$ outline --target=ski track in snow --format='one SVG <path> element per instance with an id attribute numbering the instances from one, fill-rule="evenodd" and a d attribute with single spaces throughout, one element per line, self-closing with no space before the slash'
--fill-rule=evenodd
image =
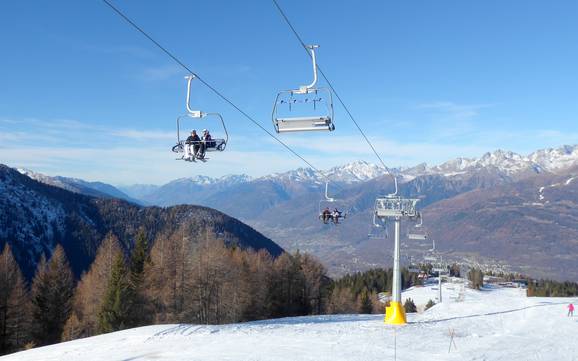
<path id="1" fill-rule="evenodd" d="M 570 302 L 578 302 L 577 298 L 526 298 L 524 289 L 488 288 L 481 291 L 466 289 L 464 302 L 455 302 L 460 287 L 444 283 L 444 302 L 422 313 L 408 315 L 408 324 L 400 328 L 383 324 L 383 315 L 340 315 L 297 317 L 224 325 L 156 325 L 122 331 L 35 349 L 2 357 L 1 361 L 124 360 L 179 360 L 212 361 L 239 360 L 256 361 L 309 360 L 313 361 L 332 360 L 360 361 L 365 360 L 394 360 L 394 331 L 397 348 L 396 354 L 399 361 L 440 360 L 502 360 L 507 361 L 547 360 L 574 361 L 578 353 L 578 343 L 575 336 L 578 329 L 578 317 L 572 318 L 566 317 L 566 305 Z M 403 298 L 411 297 L 419 307 L 438 294 L 431 286 L 412 288 L 404 292 Z M 450 344 L 450 330 L 454 331 L 454 345 L 448 354 Z"/>

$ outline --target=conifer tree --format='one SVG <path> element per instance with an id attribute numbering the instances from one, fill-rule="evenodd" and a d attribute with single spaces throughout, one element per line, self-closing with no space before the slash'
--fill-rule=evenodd
<path id="1" fill-rule="evenodd" d="M 332 291 L 329 299 L 327 312 L 331 314 L 345 314 L 354 313 L 358 312 L 358 308 L 355 302 L 355 297 L 350 287 L 335 287 Z"/>
<path id="2" fill-rule="evenodd" d="M 145 234 L 143 230 L 141 230 L 136 237 L 135 244 L 131 253 L 130 259 L 129 270 L 129 280 L 132 285 L 132 287 L 137 288 L 142 283 L 143 275 L 145 264 L 149 259 L 148 254 L 148 242 Z"/>
<path id="3" fill-rule="evenodd" d="M 127 302 L 126 301 L 129 312 L 129 316 L 126 327 L 135 327 L 148 324 L 151 320 L 151 315 L 149 311 L 143 286 L 145 266 L 150 262 L 148 247 L 148 242 L 145 233 L 142 229 L 137 235 L 134 247 L 131 253 L 129 263 Z"/>
<path id="4" fill-rule="evenodd" d="M 270 288 L 271 296 L 270 294 L 272 313 L 272 317 L 278 317 L 295 316 L 307 314 L 307 306 L 305 298 L 305 283 L 304 276 L 300 268 L 301 258 L 301 254 L 297 252 L 292 255 L 285 253 L 280 256 L 274 261 L 273 268 L 274 275 L 272 279 L 272 284 Z"/>
<path id="5" fill-rule="evenodd" d="M 483 279 L 484 275 L 481 269 L 475 268 L 471 268 L 468 273 L 468 279 L 470 282 L 471 287 L 474 289 L 480 289 L 483 285 Z"/>
<path id="6" fill-rule="evenodd" d="M 0 355 L 4 353 L 19 349 L 25 344 L 28 339 L 29 332 L 30 310 L 29 298 L 21 271 L 12 254 L 11 249 L 7 243 L 0 255 Z"/>
<path id="7" fill-rule="evenodd" d="M 73 310 L 65 327 L 65 335 L 63 335 L 63 340 L 69 340 L 82 337 L 86 337 L 94 335 L 98 333 L 98 316 L 102 306 L 114 263 L 116 259 L 122 252 L 118 239 L 114 234 L 108 234 L 100 245 L 95 258 L 88 272 L 82 275 L 75 292 L 73 306 Z"/>
<path id="8" fill-rule="evenodd" d="M 32 300 L 33 340 L 36 345 L 43 345 L 55 343 L 60 341 L 62 333 L 65 323 L 69 316 L 71 310 L 74 285 L 74 278 L 69 266 L 64 250 L 60 245 L 57 245 L 49 262 L 41 260 L 32 284 Z"/>
<path id="9" fill-rule="evenodd" d="M 246 262 L 243 270 L 244 284 L 246 287 L 246 291 L 248 298 L 246 301 L 243 313 L 243 321 L 256 320 L 266 318 L 271 314 L 269 294 L 269 286 L 271 283 L 273 259 L 269 253 L 263 249 L 255 253 L 249 253 L 245 252 Z"/>
<path id="10" fill-rule="evenodd" d="M 186 279 L 192 268 L 193 252 L 190 238 L 186 236 L 184 232 L 179 232 L 171 236 L 161 235 L 157 237 L 150 252 L 150 261 L 145 263 L 144 280 L 144 291 L 148 304 L 153 308 L 154 322 L 165 323 L 185 322 L 184 311 L 185 298 L 187 297 L 186 288 Z"/>
<path id="11" fill-rule="evenodd" d="M 417 308 L 415 304 L 411 298 L 407 298 L 404 304 L 404 309 L 406 313 L 413 313 L 417 312 Z"/>
<path id="12" fill-rule="evenodd" d="M 371 301 L 369 292 L 365 289 L 364 289 L 358 298 L 359 309 L 359 313 L 364 314 L 371 314 L 373 310 L 373 306 L 372 301 Z"/>
<path id="13" fill-rule="evenodd" d="M 426 305 L 425 308 L 425 310 L 427 310 L 434 306 L 435 304 L 435 302 L 434 301 L 430 299 Z"/>
<path id="14" fill-rule="evenodd" d="M 300 269 L 303 274 L 305 290 L 304 291 L 307 308 L 307 314 L 321 314 L 325 306 L 324 303 L 324 297 L 328 291 L 328 279 L 325 268 L 322 263 L 312 256 L 307 254 L 303 254 L 300 259 Z"/>
<path id="15" fill-rule="evenodd" d="M 119 253 L 115 260 L 111 273 L 103 302 L 98 317 L 98 331 L 104 333 L 111 332 L 127 328 L 130 323 L 130 311 L 129 296 L 130 292 L 127 280 L 127 272 L 123 255 Z"/>

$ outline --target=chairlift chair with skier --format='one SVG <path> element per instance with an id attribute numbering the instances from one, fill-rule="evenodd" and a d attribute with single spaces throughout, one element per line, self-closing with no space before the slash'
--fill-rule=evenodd
<path id="1" fill-rule="evenodd" d="M 324 199 L 319 201 L 319 219 L 325 224 L 333 223 L 335 226 L 347 218 L 347 213 L 342 202 L 328 195 L 328 182 L 326 182 L 325 187 Z"/>
<path id="2" fill-rule="evenodd" d="M 195 76 L 192 74 L 184 78 L 187 79 L 186 114 L 179 116 L 176 121 L 177 129 L 177 143 L 172 147 L 172 151 L 178 154 L 183 154 L 177 160 L 194 161 L 198 160 L 207 161 L 206 152 L 221 152 L 225 150 L 228 142 L 228 133 L 222 116 L 218 113 L 208 113 L 198 110 L 193 110 L 190 105 L 191 84 Z M 183 130 L 183 121 L 189 119 L 198 119 L 206 124 L 205 120 L 212 119 L 216 120 L 222 129 L 225 138 L 211 138 L 209 139 L 197 137 L 197 139 L 181 137 Z M 206 129 L 209 126 L 204 125 Z"/>

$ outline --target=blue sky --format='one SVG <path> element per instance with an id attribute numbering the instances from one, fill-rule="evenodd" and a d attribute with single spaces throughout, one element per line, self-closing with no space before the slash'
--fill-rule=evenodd
<path id="1" fill-rule="evenodd" d="M 306 42 L 321 44 L 317 59 L 389 166 L 409 166 L 424 162 L 435 164 L 460 156 L 477 156 L 500 147 L 525 154 L 539 148 L 577 143 L 578 24 L 575 20 L 578 3 L 571 1 L 410 1 L 332 1 L 278 0 Z M 247 173 L 256 177 L 305 165 L 199 83 L 193 85 L 193 105 L 206 112 L 221 112 L 230 131 L 230 148 L 201 165 L 176 162 L 170 148 L 175 140 L 175 116 L 184 113 L 185 72 L 99 1 L 24 1 L 0 3 L 0 162 L 53 175 L 65 175 L 120 184 L 161 183 L 183 176 Z M 269 0 L 241 1 L 115 1 L 116 5 L 205 79 L 272 131 L 271 110 L 276 92 L 310 82 L 310 61 Z M 377 162 L 340 106 L 336 104 L 335 133 L 280 135 L 285 140 L 317 167 L 323 169 L 358 159 Z M 196 128 L 208 128 L 219 136 L 217 123 L 198 123 Z"/>

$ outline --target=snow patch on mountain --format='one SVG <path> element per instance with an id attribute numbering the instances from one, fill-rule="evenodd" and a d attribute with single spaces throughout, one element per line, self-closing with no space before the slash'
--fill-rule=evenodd
<path id="1" fill-rule="evenodd" d="M 570 185 L 577 177 L 573 176 L 564 181 L 552 184 L 545 186 L 541 186 L 538 190 L 538 194 L 540 202 L 545 200 L 544 191 L 548 188 L 553 188 Z M 548 203 L 548 201 L 545 202 Z"/>

